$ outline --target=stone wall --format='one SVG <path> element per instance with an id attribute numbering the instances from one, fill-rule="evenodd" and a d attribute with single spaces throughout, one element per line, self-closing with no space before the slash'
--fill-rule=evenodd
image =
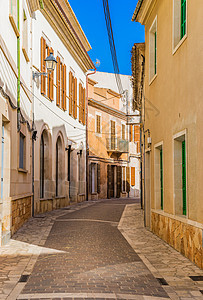
<path id="1" fill-rule="evenodd" d="M 46 199 L 42 199 L 38 202 L 36 204 L 36 208 L 35 213 L 38 214 L 44 213 L 47 212 L 61 208 L 68 206 L 70 204 L 69 199 L 68 197 L 56 197 L 58 198 Z"/>
<path id="2" fill-rule="evenodd" d="M 11 217 L 12 221 L 11 228 L 11 234 L 12 236 L 31 216 L 31 196 L 27 196 L 29 197 L 26 197 L 19 199 L 12 200 L 11 205 Z"/>
<path id="3" fill-rule="evenodd" d="M 167 216 L 162 215 L 158 213 L 152 212 L 151 217 L 151 231 L 157 235 L 165 241 L 171 246 L 195 263 L 199 268 L 203 268 L 203 250 L 202 246 L 203 230 L 200 228 L 190 224 L 185 223 Z"/>

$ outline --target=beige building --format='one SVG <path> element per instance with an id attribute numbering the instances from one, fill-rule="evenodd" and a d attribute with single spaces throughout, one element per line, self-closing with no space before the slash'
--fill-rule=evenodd
<path id="1" fill-rule="evenodd" d="M 201 268 L 203 267 L 202 241 L 203 237 L 203 203 L 202 199 L 203 189 L 203 157 L 202 153 L 203 143 L 203 105 L 202 101 L 203 93 L 202 79 L 203 75 L 203 56 L 202 51 L 203 47 L 202 30 L 203 23 L 202 14 L 203 4 L 202 0 L 191 1 L 185 0 L 139 0 L 132 19 L 145 25 L 145 66 L 144 93 L 142 109 L 142 116 L 145 120 L 144 125 L 145 139 L 143 143 L 143 156 L 145 191 L 145 212 L 146 224 L 155 233 Z M 140 100 L 135 97 L 135 102 Z"/>

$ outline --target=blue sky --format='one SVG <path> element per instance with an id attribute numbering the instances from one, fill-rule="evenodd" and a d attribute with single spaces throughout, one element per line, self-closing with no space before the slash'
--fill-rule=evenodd
<path id="1" fill-rule="evenodd" d="M 94 64 L 98 58 L 100 60 L 100 64 L 98 71 L 114 73 L 109 44 L 103 8 L 103 0 L 68 0 L 73 9 L 93 49 L 88 52 Z M 118 62 L 121 75 L 122 74 L 131 75 L 131 69 L 130 60 L 131 56 L 130 52 L 132 47 L 135 42 L 144 42 L 144 27 L 138 23 L 131 21 L 132 16 L 138 0 L 109 0 L 109 5 L 113 30 Z"/>

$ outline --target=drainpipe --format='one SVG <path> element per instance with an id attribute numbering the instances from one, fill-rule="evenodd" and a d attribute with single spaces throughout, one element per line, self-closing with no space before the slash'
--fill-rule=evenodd
<path id="1" fill-rule="evenodd" d="M 17 67 L 18 71 L 17 86 L 17 128 L 19 132 L 20 130 L 20 36 L 18 36 L 17 39 Z M 20 0 L 17 0 L 17 26 L 19 33 L 20 31 Z"/>
<path id="2" fill-rule="evenodd" d="M 88 168 L 89 169 L 88 165 L 89 153 L 88 136 L 88 76 L 91 75 L 95 74 L 96 72 L 96 67 L 95 70 L 92 72 L 87 74 L 86 77 L 86 201 L 88 201 L 88 195 L 89 187 L 88 189 L 89 176 L 89 172 Z"/>

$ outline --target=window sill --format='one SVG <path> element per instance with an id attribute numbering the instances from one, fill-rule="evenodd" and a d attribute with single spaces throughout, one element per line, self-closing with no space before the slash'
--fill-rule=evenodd
<path id="1" fill-rule="evenodd" d="M 46 94 L 41 93 L 41 95 L 51 102 L 55 101 L 53 100 L 52 100 L 45 95 Z"/>
<path id="2" fill-rule="evenodd" d="M 12 15 L 10 13 L 9 15 L 9 19 L 15 33 L 17 37 L 20 37 L 20 33 L 19 32 L 15 21 Z"/>
<path id="3" fill-rule="evenodd" d="M 93 192 L 93 193 L 90 194 L 92 195 L 97 195 L 98 193 L 97 192 Z"/>
<path id="4" fill-rule="evenodd" d="M 26 60 L 27 63 L 30 61 L 26 50 L 24 47 L 22 47 L 22 51 Z"/>
<path id="5" fill-rule="evenodd" d="M 28 170 L 20 168 L 18 168 L 18 172 L 27 173 L 28 173 Z"/>
<path id="6" fill-rule="evenodd" d="M 149 86 L 152 84 L 157 77 L 157 72 L 150 81 L 149 84 Z"/>
<path id="7" fill-rule="evenodd" d="M 187 33 L 179 42 L 175 48 L 173 48 L 172 56 L 173 55 L 174 55 L 184 42 L 187 38 Z"/>

